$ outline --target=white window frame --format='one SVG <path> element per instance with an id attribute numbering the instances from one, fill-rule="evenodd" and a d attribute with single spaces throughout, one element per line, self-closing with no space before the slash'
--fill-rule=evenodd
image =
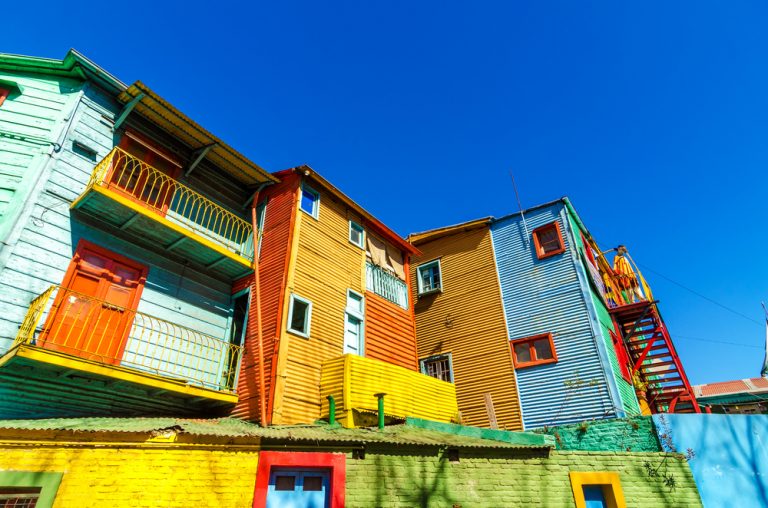
<path id="1" fill-rule="evenodd" d="M 419 360 L 420 364 L 420 372 L 425 375 L 432 377 L 427 373 L 427 369 L 426 365 L 428 361 L 429 362 L 447 359 L 448 363 L 449 374 L 450 374 L 451 383 L 455 383 L 455 378 L 452 360 L 452 354 L 449 352 L 423 358 Z"/>
<path id="2" fill-rule="evenodd" d="M 421 264 L 416 267 L 417 283 L 418 294 L 419 296 L 442 292 L 444 285 L 444 278 L 440 259 L 437 259 Z M 438 267 L 438 271 L 440 279 L 439 287 L 424 291 L 421 272 L 424 269 L 435 265 Z"/>
<path id="3" fill-rule="evenodd" d="M 299 200 L 299 206 L 302 211 L 307 214 L 313 217 L 314 219 L 319 220 L 320 204 L 321 197 L 320 193 L 310 186 L 306 184 L 302 184 L 301 191 L 302 191 L 302 195 Z M 303 195 L 304 191 L 305 192 L 316 195 L 316 199 L 314 203 L 312 212 L 308 212 L 302 207 Z"/>
<path id="4" fill-rule="evenodd" d="M 365 299 L 364 295 L 348 288 L 347 293 L 347 304 L 345 310 L 345 328 L 346 326 L 346 314 L 360 321 L 360 341 L 359 356 L 365 356 Z M 360 304 L 360 310 L 350 307 L 349 302 L 352 295 L 359 298 Z M 346 331 L 345 336 L 346 338 Z"/>
<path id="5" fill-rule="evenodd" d="M 312 305 L 313 306 L 311 301 L 293 293 L 290 296 L 288 318 L 286 325 L 287 332 L 309 339 L 311 331 Z M 291 326 L 293 315 L 295 301 L 297 301 L 308 304 L 306 320 L 306 332 L 298 330 L 292 329 Z"/>
<path id="6" fill-rule="evenodd" d="M 366 248 L 365 247 L 365 228 L 356 222 L 349 220 L 349 230 L 348 239 L 350 243 L 362 249 Z M 359 230 L 360 234 L 360 243 L 355 243 L 352 239 L 352 230 Z"/>

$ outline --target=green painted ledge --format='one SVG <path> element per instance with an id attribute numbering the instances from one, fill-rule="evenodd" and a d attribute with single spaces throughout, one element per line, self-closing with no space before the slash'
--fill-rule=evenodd
<path id="1" fill-rule="evenodd" d="M 523 447 L 555 447 L 555 440 L 554 436 L 547 435 L 528 432 L 516 432 L 475 427 L 440 422 L 408 417 L 404 425 L 413 427 L 480 439 L 485 439 L 499 441 Z"/>

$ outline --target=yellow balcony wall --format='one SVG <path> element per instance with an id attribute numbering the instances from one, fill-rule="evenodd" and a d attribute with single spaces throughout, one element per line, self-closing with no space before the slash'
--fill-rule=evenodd
<path id="1" fill-rule="evenodd" d="M 136 242 L 171 253 L 176 252 L 196 264 L 231 279 L 239 277 L 251 271 L 254 249 L 252 224 L 164 173 L 116 147 L 96 166 L 85 191 L 73 202 L 72 207 L 133 236 Z"/>
<path id="2" fill-rule="evenodd" d="M 387 420 L 392 421 L 402 420 L 407 417 L 413 417 L 442 422 L 458 422 L 458 410 L 454 384 L 433 378 L 420 373 L 381 361 L 350 354 L 341 356 L 322 363 L 321 382 L 322 414 L 326 419 L 329 415 L 329 405 L 328 396 L 332 394 L 336 403 L 336 420 L 346 427 L 351 427 L 375 425 L 378 408 L 378 400 L 375 394 L 384 393 L 384 412 Z"/>

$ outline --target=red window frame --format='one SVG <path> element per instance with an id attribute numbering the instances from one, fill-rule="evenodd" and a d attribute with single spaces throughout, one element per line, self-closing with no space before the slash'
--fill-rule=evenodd
<path id="1" fill-rule="evenodd" d="M 10 94 L 10 90 L 5 88 L 0 87 L 0 106 L 1 106 L 9 95 Z"/>
<path id="2" fill-rule="evenodd" d="M 555 363 L 558 361 L 557 354 L 551 333 L 544 333 L 510 341 L 510 348 L 515 368 L 523 368 L 546 364 Z M 552 353 L 552 358 L 542 359 L 536 358 L 536 352 L 533 343 L 542 339 L 548 339 Z M 535 358 L 537 359 L 526 362 L 520 362 L 517 357 L 514 346 L 523 343 L 529 343 L 531 358 Z"/>
<path id="3" fill-rule="evenodd" d="M 345 501 L 346 455 L 342 453 L 295 452 L 261 451 L 259 455 L 256 482 L 252 508 L 266 508 L 270 474 L 272 469 L 277 467 L 319 469 L 330 472 L 330 508 L 344 508 Z"/>
<path id="4" fill-rule="evenodd" d="M 598 267 L 597 261 L 594 254 L 593 250 L 590 244 L 586 238 L 583 233 L 580 233 L 583 246 L 586 256 L 589 261 L 594 267 Z"/>
<path id="5" fill-rule="evenodd" d="M 535 247 L 535 251 L 538 259 L 544 259 L 565 252 L 565 245 L 559 223 L 556 221 L 551 223 L 541 226 L 533 230 L 532 234 Z M 539 238 L 542 233 L 554 229 L 556 232 L 559 242 L 559 248 L 549 252 L 544 252 Z"/>

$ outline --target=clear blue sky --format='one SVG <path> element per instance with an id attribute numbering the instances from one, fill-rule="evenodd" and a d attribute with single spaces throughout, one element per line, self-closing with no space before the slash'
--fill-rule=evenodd
<path id="1" fill-rule="evenodd" d="M 624 243 L 639 263 L 748 316 L 753 322 L 715 305 L 646 270 L 693 384 L 760 375 L 764 336 L 760 300 L 768 298 L 767 172 L 768 164 L 768 4 L 761 2 L 513 2 L 452 4 L 448 2 L 245 3 L 217 1 L 167 8 L 161 2 L 131 3 L 14 3 L 6 7 L 1 51 L 60 58 L 73 46 L 126 82 L 142 80 L 181 109 L 271 171 L 307 162 L 402 235 L 487 215 L 500 216 L 517 210 L 507 170 L 514 169 L 525 207 L 568 194 L 603 249 Z"/>

